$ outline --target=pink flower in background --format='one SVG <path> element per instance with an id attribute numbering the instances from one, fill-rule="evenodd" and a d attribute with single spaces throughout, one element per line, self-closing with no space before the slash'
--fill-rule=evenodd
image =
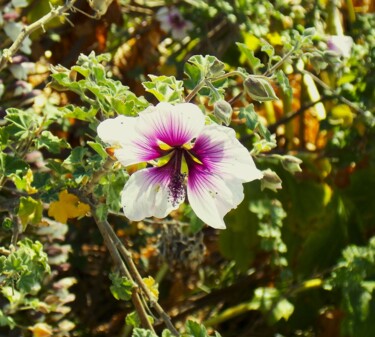
<path id="1" fill-rule="evenodd" d="M 344 57 L 349 57 L 351 53 L 351 50 L 353 45 L 353 41 L 352 37 L 343 35 L 333 35 L 329 37 L 327 41 L 327 45 L 329 49 Z"/>
<path id="2" fill-rule="evenodd" d="M 193 210 L 202 221 L 215 228 L 225 228 L 223 217 L 232 209 L 237 207 L 244 198 L 242 183 L 262 178 L 262 174 L 256 167 L 247 149 L 236 139 L 234 130 L 215 124 L 205 125 L 205 116 L 198 107 L 190 103 L 181 103 L 174 106 L 168 103 L 160 103 L 156 106 L 150 107 L 139 114 L 139 117 L 129 117 L 121 116 L 103 121 L 98 127 L 98 135 L 105 142 L 118 147 L 115 151 L 116 158 L 125 166 L 146 162 L 152 165 L 131 175 L 122 192 L 122 204 L 124 213 L 130 220 L 137 221 L 153 216 L 160 218 L 167 216 L 171 211 L 177 209 L 184 200 L 186 195 Z"/>
<path id="3" fill-rule="evenodd" d="M 177 40 L 181 40 L 187 36 L 187 31 L 191 30 L 194 27 L 190 21 L 184 19 L 178 9 L 174 7 L 163 7 L 159 9 L 156 15 L 157 20 L 160 22 L 161 28 L 163 30 L 166 32 L 171 33 L 173 38 Z"/>

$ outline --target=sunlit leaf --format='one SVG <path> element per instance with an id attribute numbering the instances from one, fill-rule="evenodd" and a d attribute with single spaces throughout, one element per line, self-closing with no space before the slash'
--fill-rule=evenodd
<path id="1" fill-rule="evenodd" d="M 110 287 L 111 292 L 114 297 L 118 300 L 122 300 L 127 301 L 131 299 L 132 292 L 134 287 L 133 284 L 128 278 L 120 276 L 118 273 L 111 273 L 110 276 L 111 282 L 112 280 L 112 284 Z"/>
<path id="2" fill-rule="evenodd" d="M 253 73 L 257 73 L 258 69 L 259 69 L 264 66 L 263 65 L 259 58 L 255 57 L 254 53 L 255 52 L 246 45 L 242 43 L 236 43 L 240 50 L 246 57 L 253 71 Z"/>
<path id="3" fill-rule="evenodd" d="M 28 224 L 37 225 L 39 224 L 42 218 L 43 207 L 42 203 L 38 200 L 36 200 L 31 197 L 21 197 L 19 206 L 18 215 L 24 228 L 25 229 Z"/>

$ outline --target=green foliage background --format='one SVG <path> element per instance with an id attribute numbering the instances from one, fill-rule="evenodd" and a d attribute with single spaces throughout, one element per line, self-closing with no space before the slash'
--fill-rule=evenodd
<path id="1" fill-rule="evenodd" d="M 369 337 L 375 335 L 375 212 L 374 117 L 375 21 L 373 4 L 364 1 L 308 0 L 242 1 L 115 1 L 111 2 L 106 14 L 96 20 L 83 15 L 82 11 L 93 14 L 96 9 L 80 0 L 68 17 L 74 27 L 61 17 L 49 22 L 44 28 L 33 33 L 27 41 L 33 48 L 27 56 L 34 68 L 30 72 L 25 59 L 15 60 L 0 72 L 0 321 L 0 336 L 172 336 L 152 309 L 146 312 L 156 331 L 144 328 L 130 301 L 135 285 L 114 266 L 96 224 L 107 219 L 120 239 L 130 250 L 142 276 L 151 275 L 159 285 L 159 301 L 183 336 L 220 336 L 254 336 Z M 135 116 L 149 105 L 162 101 L 177 103 L 188 98 L 205 110 L 210 122 L 226 122 L 215 108 L 219 102 L 230 102 L 234 111 L 229 120 L 239 139 L 251 152 L 258 167 L 268 172 L 268 178 L 245 185 L 245 201 L 225 217 L 227 229 L 219 232 L 204 226 L 187 204 L 164 220 L 148 219 L 139 223 L 130 222 L 120 213 L 120 193 L 132 169 L 127 170 L 110 161 L 110 150 L 97 138 L 96 129 L 100 121 L 118 115 Z M 18 22 L 32 23 L 50 10 L 46 1 L 0 1 L 0 23 L 1 57 L 12 42 L 5 26 Z M 156 13 L 163 7 L 179 9 L 182 19 L 193 24 L 181 41 L 163 29 Z M 329 37 L 338 35 L 352 36 L 354 42 L 349 56 L 334 53 L 329 47 Z M 62 190 L 76 197 L 70 204 L 58 204 L 68 220 L 66 225 L 49 211 L 52 203 L 59 201 Z M 88 195 L 96 201 L 89 212 L 80 213 L 79 204 L 89 203 Z M 18 55 L 28 54 L 25 46 Z M 51 1 L 54 6 L 63 5 L 58 1 Z"/>

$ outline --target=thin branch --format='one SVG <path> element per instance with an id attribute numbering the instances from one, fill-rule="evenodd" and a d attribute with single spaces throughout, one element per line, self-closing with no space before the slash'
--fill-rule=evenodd
<path id="1" fill-rule="evenodd" d="M 152 306 L 161 318 L 165 323 L 167 327 L 175 336 L 179 336 L 179 333 L 172 323 L 170 318 L 168 315 L 155 299 L 153 294 L 152 294 L 147 286 L 144 282 L 132 258 L 130 251 L 128 250 L 117 236 L 114 231 L 110 225 L 107 221 L 102 221 L 102 223 L 105 227 L 106 231 L 109 235 L 115 246 L 118 250 L 122 257 L 124 258 L 125 262 L 129 269 L 130 274 L 131 274 L 135 281 L 142 290 L 149 300 L 151 302 Z"/>
<path id="2" fill-rule="evenodd" d="M 286 55 L 273 66 L 264 73 L 263 76 L 267 76 L 271 74 L 278 68 L 294 53 L 296 49 L 294 48 L 292 48 Z"/>
<path id="3" fill-rule="evenodd" d="M 143 304 L 138 292 L 138 288 L 125 264 L 124 263 L 111 237 L 108 232 L 108 228 L 112 229 L 107 221 L 100 220 L 95 211 L 94 204 L 90 203 L 92 213 L 95 221 L 104 239 L 106 246 L 109 251 L 111 256 L 120 272 L 121 275 L 127 277 L 134 285 L 132 291 L 132 301 L 135 307 L 141 321 L 143 327 L 155 332 L 152 325 L 148 319 L 146 310 Z"/>
<path id="4" fill-rule="evenodd" d="M 12 58 L 15 54 L 20 48 L 24 40 L 32 33 L 37 30 L 41 28 L 44 30 L 44 25 L 45 25 L 54 18 L 66 15 L 65 13 L 73 8 L 74 4 L 77 0 L 72 0 L 66 2 L 64 6 L 59 6 L 55 8 L 51 8 L 50 12 L 35 22 L 29 25 L 24 27 L 18 36 L 9 49 L 4 49 L 2 53 L 2 57 L 0 59 L 0 71 L 4 69 L 8 62 L 12 62 Z"/>
<path id="5" fill-rule="evenodd" d="M 303 112 L 319 103 L 332 98 L 333 97 L 328 96 L 324 96 L 318 100 L 304 105 L 294 112 L 287 115 L 276 122 L 268 126 L 269 131 L 273 133 L 275 132 L 278 126 L 288 123 L 289 121 L 302 114 Z"/>
<path id="6" fill-rule="evenodd" d="M 365 114 L 365 111 L 352 102 L 341 95 L 334 89 L 330 87 L 325 83 L 318 77 L 312 73 L 308 71 L 299 68 L 299 72 L 306 75 L 310 75 L 314 80 L 317 84 L 326 90 L 330 91 L 338 100 L 347 105 L 357 112 L 361 114 Z"/>
<path id="7" fill-rule="evenodd" d="M 11 240 L 11 246 L 12 244 L 15 248 L 16 247 L 18 240 L 19 234 L 22 233 L 22 229 L 21 231 L 22 226 L 19 221 L 18 216 L 17 218 L 14 214 L 10 214 L 13 224 L 13 228 Z"/>
<path id="8" fill-rule="evenodd" d="M 133 260 L 130 252 L 122 243 L 107 220 L 103 220 L 98 217 L 96 213 L 96 205 L 88 199 L 90 194 L 91 194 L 94 187 L 103 175 L 110 169 L 113 164 L 113 160 L 109 157 L 102 168 L 95 172 L 91 181 L 86 187 L 84 191 L 71 191 L 74 193 L 84 202 L 90 205 L 92 214 L 105 241 L 106 245 L 110 252 L 113 259 L 117 265 L 121 267 L 122 273 L 141 288 L 153 307 L 160 317 L 165 323 L 167 327 L 175 336 L 179 336 L 179 333 L 171 321 L 170 317 L 158 303 L 143 280 Z M 147 318 L 146 312 L 141 300 L 136 297 L 136 301 L 132 300 L 142 321 L 142 315 L 146 315 L 147 322 L 147 326 L 151 325 Z M 121 255 L 125 261 L 125 265 L 122 260 Z M 149 329 L 153 331 L 152 325 Z"/>

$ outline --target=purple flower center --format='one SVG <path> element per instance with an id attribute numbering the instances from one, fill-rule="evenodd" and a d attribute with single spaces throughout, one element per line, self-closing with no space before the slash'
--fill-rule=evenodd
<path id="1" fill-rule="evenodd" d="M 171 202 L 174 206 L 180 203 L 181 199 L 183 199 L 185 195 L 184 181 L 187 175 L 186 171 L 190 170 L 194 166 L 198 165 L 202 165 L 199 159 L 195 156 L 188 150 L 182 147 L 173 147 L 173 149 L 166 152 L 172 154 L 169 160 L 164 166 L 169 176 L 169 185 L 168 183 L 169 197 Z"/>
<path id="2" fill-rule="evenodd" d="M 169 14 L 169 21 L 172 27 L 174 27 L 177 29 L 181 29 L 185 27 L 186 23 L 184 19 L 178 14 L 180 13 L 173 13 Z"/>
<path id="3" fill-rule="evenodd" d="M 183 184 L 186 174 L 181 173 L 181 169 L 182 161 L 184 154 L 184 150 L 180 148 L 176 148 L 173 153 L 171 158 L 167 165 L 170 167 L 170 181 L 168 185 L 169 192 L 169 196 L 171 201 L 174 206 L 178 203 L 180 199 L 184 197 L 184 186 Z"/>

